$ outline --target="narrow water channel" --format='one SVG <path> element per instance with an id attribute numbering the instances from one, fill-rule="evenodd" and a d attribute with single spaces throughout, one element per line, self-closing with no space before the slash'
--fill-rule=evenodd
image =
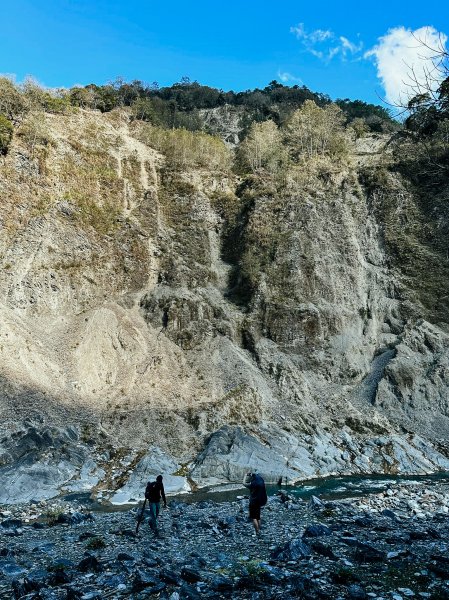
<path id="1" fill-rule="evenodd" d="M 399 484 L 421 485 L 423 486 L 437 482 L 449 482 L 449 471 L 435 474 L 410 476 L 383 475 L 332 477 L 308 480 L 294 486 L 283 486 L 271 485 L 267 486 L 268 495 L 273 495 L 279 492 L 283 491 L 308 501 L 313 494 L 327 500 L 356 497 L 377 493 Z M 205 488 L 196 492 L 170 496 L 168 501 L 178 501 L 190 503 L 203 501 L 226 502 L 234 501 L 240 497 L 247 495 L 247 490 L 237 485 L 226 485 L 210 488 Z M 90 510 L 97 512 L 112 512 L 132 509 L 136 504 L 120 505 L 114 505 L 103 503 L 99 503 L 91 499 L 89 493 L 64 495 L 64 500 L 79 502 L 88 506 Z"/>

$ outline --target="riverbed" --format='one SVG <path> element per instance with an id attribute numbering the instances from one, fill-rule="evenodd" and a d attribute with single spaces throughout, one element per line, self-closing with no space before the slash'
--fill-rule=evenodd
<path id="1" fill-rule="evenodd" d="M 368 600 L 449 599 L 449 483 L 447 475 L 435 476 L 404 478 L 393 477 L 335 478 L 312 482 L 293 488 L 270 488 L 269 502 L 262 512 L 262 537 L 256 538 L 248 518 L 248 502 L 240 489 L 222 491 L 208 490 L 182 498 L 172 496 L 159 518 L 159 537 L 155 537 L 145 519 L 136 535 L 137 506 L 121 511 L 106 507 L 94 512 L 78 498 L 0 508 L 0 598 L 22 600 L 109 600 L 158 598 L 167 600 L 240 599 Z M 234 499 L 226 500 L 224 494 L 231 494 Z"/>

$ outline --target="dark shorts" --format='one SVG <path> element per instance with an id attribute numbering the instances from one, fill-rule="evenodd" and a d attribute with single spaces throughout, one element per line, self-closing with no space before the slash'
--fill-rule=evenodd
<path id="1" fill-rule="evenodd" d="M 253 519 L 260 520 L 261 516 L 261 507 L 258 505 L 254 504 L 250 504 L 249 507 L 249 515 L 250 519 Z"/>

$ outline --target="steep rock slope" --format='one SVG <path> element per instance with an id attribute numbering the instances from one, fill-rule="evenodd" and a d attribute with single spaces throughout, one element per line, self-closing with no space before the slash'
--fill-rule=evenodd
<path id="1" fill-rule="evenodd" d="M 68 115 L 45 114 L 41 138 L 19 128 L 0 167 L 2 206 L 0 293 L 1 428 L 0 480 L 8 491 L 0 502 L 53 495 L 59 490 L 93 489 L 123 502 L 134 496 L 149 473 L 164 470 L 172 489 L 239 478 L 248 467 L 260 469 L 268 478 L 295 480 L 317 475 L 358 472 L 420 472 L 449 467 L 444 444 L 448 436 L 449 344 L 445 290 L 448 271 L 444 245 L 431 244 L 415 232 L 424 222 L 430 232 L 437 225 L 423 209 L 419 195 L 392 167 L 386 138 L 365 138 L 355 146 L 351 164 L 279 188 L 271 181 L 242 180 L 212 158 L 215 146 L 204 146 L 205 161 L 175 160 L 153 149 L 142 125 L 130 122 L 126 112 L 99 113 L 80 110 Z M 34 489 L 44 473 L 45 488 Z M 425 260 L 431 268 L 426 283 Z M 412 272 L 415 259 L 420 276 Z"/>

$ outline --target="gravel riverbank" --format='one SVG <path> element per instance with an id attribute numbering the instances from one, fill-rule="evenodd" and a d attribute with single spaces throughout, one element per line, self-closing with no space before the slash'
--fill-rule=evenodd
<path id="1" fill-rule="evenodd" d="M 221 503 L 210 501 L 188 503 L 172 500 L 160 516 L 161 538 L 156 539 L 145 521 L 135 536 L 136 511 L 90 514 L 85 507 L 71 503 L 47 503 L 2 508 L 0 529 L 0 599 L 80 600 L 164 598 L 173 600 L 203 598 L 285 598 L 362 599 L 449 598 L 449 483 L 430 480 L 418 483 L 404 482 L 390 486 L 381 493 L 327 502 L 313 496 L 309 502 L 294 498 L 283 492 L 271 497 L 262 514 L 263 533 L 261 539 L 255 538 L 247 516 L 247 499 Z"/>

